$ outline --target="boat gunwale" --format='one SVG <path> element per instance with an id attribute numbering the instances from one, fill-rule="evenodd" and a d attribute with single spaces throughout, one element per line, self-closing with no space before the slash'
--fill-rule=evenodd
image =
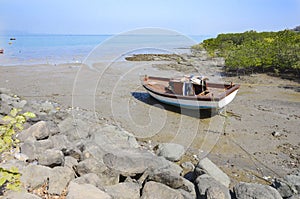
<path id="1" fill-rule="evenodd" d="M 159 92 L 149 87 L 146 82 L 150 79 L 154 79 L 164 81 L 169 81 L 170 79 L 171 78 L 158 77 L 154 77 L 150 76 L 147 80 L 144 79 L 142 84 L 144 88 L 148 91 L 167 98 L 173 98 L 187 100 L 207 101 L 219 101 L 230 95 L 230 94 L 239 89 L 240 85 L 238 84 L 231 85 L 233 86 L 222 93 L 221 95 L 214 97 L 216 96 L 186 96 L 175 94 L 165 93 Z M 218 86 L 226 88 L 226 86 L 232 86 L 229 84 L 212 83 L 208 83 L 208 85 L 214 85 L 215 87 Z"/>

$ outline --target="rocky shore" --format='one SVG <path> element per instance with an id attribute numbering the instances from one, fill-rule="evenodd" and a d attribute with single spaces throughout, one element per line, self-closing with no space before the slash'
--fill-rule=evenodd
<path id="1" fill-rule="evenodd" d="M 1 154 L 1 160 L 0 167 L 8 169 L 15 166 L 21 174 L 22 187 L 20 193 L 2 189 L 3 198 L 24 198 L 28 199 L 49 198 L 65 198 L 69 199 L 94 198 L 118 198 L 122 199 L 149 198 L 182 198 L 189 199 L 196 198 L 223 199 L 234 198 L 238 199 L 255 198 L 273 199 L 286 198 L 294 199 L 300 197 L 300 174 L 299 170 L 282 178 L 276 178 L 270 185 L 262 184 L 241 182 L 233 183 L 229 176 L 207 158 L 200 159 L 195 155 L 195 163 L 189 162 L 178 163 L 182 158 L 185 152 L 184 147 L 178 144 L 170 143 L 159 143 L 155 146 L 137 140 L 134 135 L 102 120 L 95 117 L 93 112 L 75 108 L 62 108 L 60 104 L 49 101 L 32 100 L 28 101 L 11 93 L 8 89 L 0 89 L 0 112 L 1 116 L 7 115 L 13 107 L 35 113 L 36 117 L 29 120 L 25 125 L 26 129 L 17 134 L 16 138 L 20 140 L 19 148 L 15 148 L 9 152 Z"/>
<path id="2" fill-rule="evenodd" d="M 219 198 L 292 198 L 300 198 L 300 144 L 298 131 L 300 114 L 299 109 L 299 83 L 277 77 L 260 74 L 225 76 L 222 81 L 235 82 L 242 85 L 234 102 L 227 107 L 226 115 L 216 115 L 212 117 L 199 117 L 189 113 L 182 113 L 169 107 L 162 107 L 146 95 L 144 89 L 139 87 L 138 75 L 142 73 L 164 76 L 201 73 L 212 78 L 222 76 L 223 59 L 210 59 L 204 51 L 197 54 L 169 55 L 136 55 L 126 58 L 127 61 L 112 64 L 105 74 L 96 73 L 81 65 L 64 64 L 55 66 L 51 65 L 0 67 L 0 85 L 9 89 L 0 88 L 0 117 L 7 115 L 13 107 L 35 113 L 37 117 L 28 120 L 24 125 L 25 129 L 17 134 L 16 138 L 20 141 L 19 146 L 1 154 L 0 167 L 8 170 L 16 166 L 21 175 L 21 192 L 14 192 L 1 187 L 0 192 L 2 198 L 70 198 Z M 223 128 L 215 132 L 212 128 L 220 118 L 227 123 L 219 125 Z M 100 74 L 104 83 L 95 90 L 93 86 Z M 142 124 L 149 123 L 149 116 L 152 120 L 150 128 L 133 128 Z M 194 135 L 189 134 L 195 125 L 200 125 Z M 157 134 L 152 134 L 151 128 L 160 128 Z M 139 130 L 145 131 L 147 136 L 143 139 Z M 73 92 L 76 80 L 76 87 L 79 92 Z M 163 115 L 167 118 L 162 125 Z M 190 137 L 191 143 L 184 143 Z M 99 68 L 106 63 L 98 63 Z M 115 89 L 110 95 L 112 85 Z M 119 111 L 112 110 L 112 105 Z M 204 157 L 201 152 L 208 152 Z M 132 111 L 129 116 L 127 108 Z M 149 114 L 144 113 L 150 108 Z M 76 102 L 74 107 L 71 100 Z M 79 68 L 82 73 L 78 75 Z M 97 103 L 93 106 L 94 99 Z"/>
<path id="3" fill-rule="evenodd" d="M 206 51 L 196 51 L 198 52 L 183 54 L 137 54 L 124 58 L 128 61 L 137 61 L 141 62 L 148 61 L 152 61 L 156 62 L 153 67 L 163 70 L 175 70 L 186 74 L 191 73 L 199 73 L 199 71 L 206 74 L 214 75 L 218 72 L 221 72 L 221 67 L 224 66 L 224 58 L 211 58 L 208 56 Z M 168 63 L 158 63 L 163 61 Z M 201 66 L 201 68 L 198 67 Z M 219 69 L 216 68 L 219 67 Z"/>

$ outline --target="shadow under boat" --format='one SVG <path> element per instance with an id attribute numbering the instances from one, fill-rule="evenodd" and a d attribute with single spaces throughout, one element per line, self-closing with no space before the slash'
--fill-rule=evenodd
<path id="1" fill-rule="evenodd" d="M 187 109 L 182 107 L 178 107 L 170 105 L 163 103 L 152 97 L 149 93 L 145 92 L 131 92 L 131 95 L 136 99 L 146 104 L 153 106 L 157 104 L 161 105 L 160 106 L 156 106 L 157 108 L 164 109 L 168 111 L 171 111 L 176 113 L 181 114 L 192 117 L 197 118 L 203 119 L 210 118 L 218 114 L 219 112 L 218 110 L 214 109 Z"/>

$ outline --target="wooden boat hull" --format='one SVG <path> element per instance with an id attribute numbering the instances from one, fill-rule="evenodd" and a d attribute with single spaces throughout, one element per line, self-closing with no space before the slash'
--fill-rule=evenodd
<path id="1" fill-rule="evenodd" d="M 232 88 L 227 89 L 223 89 L 224 91 L 219 93 L 214 96 L 210 97 L 206 96 L 186 96 L 169 93 L 159 91 L 159 90 L 155 89 L 155 87 L 149 85 L 149 81 L 144 80 L 143 82 L 143 86 L 152 97 L 163 103 L 187 109 L 221 109 L 223 108 L 231 102 L 235 97 L 238 91 L 239 85 L 234 85 L 230 87 Z M 168 79 L 156 77 L 148 77 L 152 80 L 163 81 L 168 81 Z M 215 84 L 211 84 L 216 87 L 223 88 L 231 85 Z"/>
<path id="2" fill-rule="evenodd" d="M 219 101 L 207 101 L 187 100 L 174 98 L 170 98 L 159 95 L 154 93 L 149 90 L 148 89 L 148 93 L 154 98 L 163 103 L 179 107 L 189 109 L 220 109 L 224 107 L 230 103 L 235 97 L 238 91 L 238 90 L 235 91 L 230 94 L 224 98 Z"/>

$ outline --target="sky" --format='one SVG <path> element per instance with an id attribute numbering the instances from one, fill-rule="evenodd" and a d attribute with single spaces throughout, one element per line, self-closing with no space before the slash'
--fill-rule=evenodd
<path id="1" fill-rule="evenodd" d="M 13 31 L 41 34 L 117 34 L 139 28 L 148 27 L 154 27 L 173 30 L 184 34 L 193 35 L 215 35 L 220 33 L 235 32 L 242 32 L 250 30 L 263 31 L 275 31 L 293 28 L 300 25 L 300 0 L 146 0 L 79 0 L 28 0 L 24 1 L 20 0 L 0 0 L 0 33 L 5 33 Z"/>

